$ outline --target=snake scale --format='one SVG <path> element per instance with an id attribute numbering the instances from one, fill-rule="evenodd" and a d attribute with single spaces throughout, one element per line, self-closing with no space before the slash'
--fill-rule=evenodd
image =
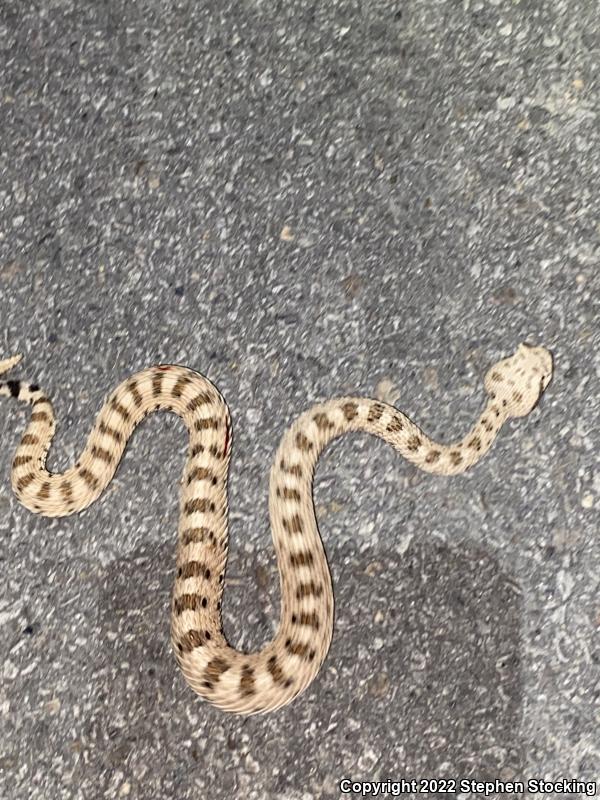
<path id="1" fill-rule="evenodd" d="M 50 517 L 66 516 L 86 508 L 100 496 L 113 477 L 134 428 L 148 414 L 163 408 L 182 417 L 189 434 L 189 447 L 180 489 L 180 518 L 176 559 L 176 573 L 171 608 L 171 635 L 173 651 L 187 681 L 196 693 L 224 710 L 245 714 L 270 711 L 288 703 L 312 682 L 326 656 L 332 639 L 334 604 L 331 578 L 315 515 L 312 492 L 314 471 L 321 452 L 330 441 L 350 431 L 370 432 L 388 442 L 416 467 L 432 474 L 455 475 L 468 469 L 486 453 L 507 418 L 525 416 L 533 409 L 552 377 L 552 357 L 546 349 L 521 343 L 514 355 L 498 362 L 487 373 L 484 384 L 489 397 L 486 408 L 470 432 L 458 443 L 446 445 L 433 441 L 403 413 L 382 401 L 347 396 L 316 405 L 301 415 L 284 434 L 270 473 L 269 512 L 281 586 L 280 626 L 273 640 L 257 653 L 242 653 L 229 646 L 222 631 L 221 604 L 228 546 L 227 480 L 232 443 L 229 410 L 218 390 L 207 378 L 183 366 L 157 366 L 141 371 L 120 384 L 103 405 L 77 463 L 60 475 L 47 472 L 44 463 L 56 429 L 51 401 L 37 385 L 11 379 L 0 384 L 0 396 L 11 396 L 31 404 L 33 413 L 12 462 L 11 484 L 19 501 L 31 511 Z M 0 375 L 18 364 L 20 355 L 0 362 Z"/>

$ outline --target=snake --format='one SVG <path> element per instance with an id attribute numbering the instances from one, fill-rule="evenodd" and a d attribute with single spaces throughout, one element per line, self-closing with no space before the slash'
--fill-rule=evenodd
<path id="1" fill-rule="evenodd" d="M 189 367 L 167 364 L 144 369 L 123 381 L 104 402 L 77 462 L 62 473 L 49 473 L 44 464 L 57 427 L 53 407 L 46 393 L 35 384 L 12 379 L 0 382 L 0 396 L 12 397 L 31 405 L 31 416 L 12 461 L 11 484 L 18 501 L 30 511 L 48 517 L 63 517 L 79 512 L 98 499 L 113 477 L 134 429 L 148 414 L 163 409 L 182 417 L 190 439 L 180 486 L 179 519 L 170 630 L 173 653 L 189 686 L 201 697 L 225 711 L 243 714 L 262 713 L 280 708 L 294 699 L 313 681 L 327 655 L 333 635 L 334 601 L 331 574 L 319 530 L 313 500 L 313 478 L 320 454 L 331 441 L 349 432 L 366 432 L 385 440 L 418 469 L 446 477 L 464 472 L 483 457 L 508 419 L 526 416 L 534 409 L 552 377 L 553 361 L 549 350 L 523 342 L 512 355 L 494 363 L 483 379 L 488 398 L 483 413 L 463 439 L 447 445 L 433 440 L 399 409 L 378 399 L 346 396 L 317 404 L 298 416 L 283 435 L 271 467 L 269 485 L 269 513 L 281 592 L 279 626 L 273 639 L 257 652 L 245 653 L 229 645 L 223 632 L 221 608 L 228 549 L 228 476 L 233 438 L 229 409 L 214 383 Z M 21 358 L 20 354 L 0 362 L 0 375 L 15 367 Z"/>

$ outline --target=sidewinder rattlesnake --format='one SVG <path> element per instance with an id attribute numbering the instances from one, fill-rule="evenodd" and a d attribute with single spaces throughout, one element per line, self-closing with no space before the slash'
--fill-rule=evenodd
<path id="1" fill-rule="evenodd" d="M 102 407 L 78 462 L 60 475 L 47 472 L 44 462 L 56 429 L 51 401 L 37 385 L 12 380 L 0 383 L 0 396 L 12 396 L 33 405 L 31 418 L 12 463 L 11 485 L 19 501 L 31 511 L 50 517 L 66 516 L 86 508 L 100 496 L 113 477 L 134 427 L 149 413 L 163 408 L 181 416 L 189 433 L 189 449 L 181 483 L 177 567 L 171 610 L 171 636 L 175 656 L 191 689 L 223 710 L 246 714 L 269 711 L 287 704 L 312 682 L 326 656 L 332 636 L 334 604 L 331 578 L 315 515 L 312 493 L 314 469 L 324 447 L 333 439 L 351 431 L 364 431 L 383 438 L 418 468 L 430 473 L 455 476 L 476 463 L 488 450 L 506 419 L 525 416 L 533 409 L 552 377 L 552 357 L 544 348 L 521 344 L 514 355 L 498 362 L 487 373 L 484 384 L 490 398 L 482 415 L 470 432 L 458 443 L 446 445 L 433 441 L 403 413 L 384 402 L 348 396 L 316 405 L 301 415 L 284 434 L 271 470 L 269 497 L 270 520 L 280 578 L 282 600 L 280 622 L 275 638 L 259 652 L 246 654 L 229 647 L 221 627 L 221 601 L 228 546 L 227 480 L 231 449 L 231 427 L 228 409 L 218 390 L 207 378 L 183 366 L 154 366 L 122 382 Z M 18 364 L 20 355 L 0 362 L 0 375 Z"/>

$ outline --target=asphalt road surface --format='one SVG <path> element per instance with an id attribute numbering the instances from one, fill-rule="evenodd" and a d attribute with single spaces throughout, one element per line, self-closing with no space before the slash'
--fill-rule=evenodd
<path id="1" fill-rule="evenodd" d="M 341 779 L 599 779 L 599 668 L 600 232 L 598 24 L 596 0 L 488 0 L 391 2 L 256 2 L 1 0 L 0 10 L 0 358 L 21 351 L 25 359 L 16 376 L 39 382 L 53 399 L 60 427 L 48 464 L 57 472 L 74 462 L 105 395 L 130 373 L 159 361 L 186 364 L 210 376 L 228 400 L 234 421 L 230 555 L 224 603 L 225 631 L 235 646 L 255 650 L 273 635 L 278 614 L 278 583 L 266 513 L 269 464 L 285 427 L 311 403 L 348 392 L 390 398 L 431 434 L 445 441 L 462 436 L 483 405 L 482 377 L 489 365 L 525 340 L 549 347 L 555 356 L 555 378 L 532 416 L 507 424 L 486 460 L 463 477 L 443 478 L 421 474 L 383 443 L 365 436 L 346 437 L 326 450 L 317 472 L 314 498 L 335 582 L 336 629 L 329 657 L 308 691 L 283 711 L 250 719 L 226 715 L 189 691 L 169 650 L 169 595 L 173 576 L 178 482 L 187 447 L 183 426 L 175 416 L 153 415 L 137 430 L 115 480 L 100 501 L 78 516 L 52 521 L 20 507 L 10 489 L 10 459 L 27 419 L 26 408 L 3 400 L 0 415 L 0 795 L 8 800 L 51 798 L 269 798 L 295 800 L 341 797 Z"/>

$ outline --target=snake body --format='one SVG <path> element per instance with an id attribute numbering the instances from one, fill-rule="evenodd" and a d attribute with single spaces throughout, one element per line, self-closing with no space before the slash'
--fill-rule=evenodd
<path id="1" fill-rule="evenodd" d="M 227 479 L 231 449 L 231 426 L 228 408 L 218 390 L 207 378 L 183 366 L 156 366 L 137 373 L 119 385 L 103 405 L 77 464 L 59 475 L 46 471 L 45 460 L 56 428 L 51 401 L 37 385 L 19 381 L 0 382 L 0 396 L 11 396 L 32 404 L 31 418 L 12 462 L 11 484 L 19 501 L 31 511 L 50 517 L 66 516 L 86 508 L 100 496 L 113 477 L 134 428 L 148 414 L 163 408 L 182 417 L 189 434 L 189 448 L 181 483 L 176 572 L 171 608 L 171 638 L 175 656 L 189 685 L 196 693 L 224 710 L 247 714 L 273 710 L 291 701 L 312 682 L 326 656 L 332 638 L 334 605 L 330 572 L 317 525 L 312 496 L 313 476 L 318 457 L 330 441 L 350 431 L 365 431 L 384 439 L 417 467 L 429 473 L 452 475 L 465 471 L 486 453 L 506 419 L 528 415 L 552 377 L 552 358 L 546 349 L 522 344 L 514 355 L 499 362 L 488 371 L 484 384 L 490 396 L 486 408 L 474 427 L 461 441 L 447 446 L 433 441 L 403 413 L 387 403 L 365 398 L 343 397 L 314 406 L 299 417 L 284 434 L 270 473 L 269 506 L 272 533 L 279 572 L 282 597 L 280 623 L 275 638 L 258 653 L 242 653 L 229 646 L 222 632 L 221 603 L 228 545 Z M 0 363 L 0 373 L 10 370 L 21 358 L 17 355 Z"/>

